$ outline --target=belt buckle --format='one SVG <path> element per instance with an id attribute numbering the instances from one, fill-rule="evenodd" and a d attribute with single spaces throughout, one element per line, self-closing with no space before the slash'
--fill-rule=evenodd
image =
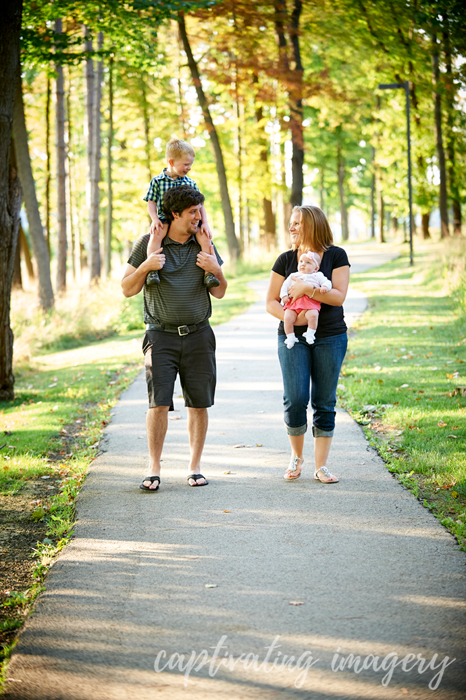
<path id="1" fill-rule="evenodd" d="M 190 333 L 189 328 L 187 325 L 183 325 L 178 327 L 178 332 L 179 336 L 183 336 L 182 337 L 187 335 Z"/>

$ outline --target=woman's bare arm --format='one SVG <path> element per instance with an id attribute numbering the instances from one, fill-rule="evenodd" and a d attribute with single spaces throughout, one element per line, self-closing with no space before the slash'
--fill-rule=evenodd
<path id="1" fill-rule="evenodd" d="M 280 302 L 280 294 L 281 288 L 285 279 L 284 277 L 272 271 L 270 277 L 266 298 L 266 309 L 269 314 L 282 321 L 284 318 L 284 310 Z"/>
<path id="2" fill-rule="evenodd" d="M 312 297 L 318 301 L 333 306 L 342 306 L 345 300 L 347 294 L 350 274 L 350 267 L 346 265 L 333 270 L 331 279 L 332 285 L 332 289 L 323 295 L 316 289 L 313 296 L 314 285 L 310 284 L 298 279 L 291 285 L 288 292 L 290 297 L 296 299 L 306 295 Z"/>

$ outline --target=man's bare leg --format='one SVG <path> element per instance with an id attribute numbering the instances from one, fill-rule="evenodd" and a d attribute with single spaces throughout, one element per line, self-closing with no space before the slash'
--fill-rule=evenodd
<path id="1" fill-rule="evenodd" d="M 208 427 L 208 413 L 207 408 L 192 408 L 188 407 L 187 411 L 188 417 L 188 429 L 191 457 L 189 469 L 191 474 L 199 474 L 201 466 L 201 459 Z M 197 480 L 197 484 L 201 485 L 206 483 L 205 479 Z M 193 479 L 193 484 L 195 483 Z"/>
<path id="2" fill-rule="evenodd" d="M 149 455 L 149 468 L 148 475 L 153 476 L 159 476 L 161 467 L 160 462 L 165 437 L 167 429 L 169 406 L 160 406 L 158 407 L 149 408 L 146 418 L 146 426 Z M 144 480 L 143 485 L 153 490 L 157 489 L 159 482 L 152 482 Z"/>

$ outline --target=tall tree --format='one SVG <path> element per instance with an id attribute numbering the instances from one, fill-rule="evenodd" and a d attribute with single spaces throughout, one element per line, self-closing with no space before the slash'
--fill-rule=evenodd
<path id="1" fill-rule="evenodd" d="M 10 324 L 10 311 L 11 285 L 19 226 L 19 212 L 21 204 L 21 190 L 17 171 L 11 161 L 11 137 L 16 88 L 20 78 L 19 63 L 22 0 L 12 0 L 7 3 L 2 12 L 2 21 L 0 25 L 0 64 L 2 68 L 0 72 L 0 244 L 0 395 L 0 401 L 7 401 L 14 398 L 13 352 L 13 335 Z"/>
<path id="2" fill-rule="evenodd" d="M 56 142 L 57 164 L 57 190 L 58 232 L 56 286 L 57 293 L 66 291 L 67 246 L 66 189 L 66 164 L 65 125 L 65 107 L 64 84 L 63 66 L 56 63 Z M 59 18 L 55 20 L 55 31 L 58 35 L 62 33 L 62 20 Z"/>
<path id="3" fill-rule="evenodd" d="M 214 155 L 219 183 L 222 206 L 225 224 L 225 228 L 229 253 L 231 260 L 236 261 L 239 257 L 239 245 L 236 236 L 233 215 L 229 193 L 226 171 L 221 147 L 217 132 L 213 123 L 208 104 L 202 85 L 197 64 L 193 56 L 185 25 L 184 12 L 178 13 L 178 21 L 180 33 L 194 85 L 196 90 L 199 102 L 203 115 L 207 131 L 208 131 Z"/>
<path id="4" fill-rule="evenodd" d="M 292 145 L 292 183 L 290 201 L 292 206 L 301 205 L 303 188 L 304 143 L 303 134 L 303 68 L 301 60 L 299 37 L 299 22 L 303 3 L 299 0 L 294 0 L 290 19 L 288 16 L 286 0 L 274 0 L 275 6 L 275 28 L 277 36 L 279 52 L 279 66 L 281 77 L 289 95 L 290 125 Z M 289 31 L 294 68 L 291 68 L 286 35 L 286 27 Z"/>
<path id="5" fill-rule="evenodd" d="M 443 47 L 445 59 L 445 75 L 444 75 L 446 99 L 447 125 L 446 137 L 448 158 L 448 171 L 449 189 L 452 203 L 453 213 L 453 231 L 455 235 L 461 235 L 462 217 L 458 177 L 456 170 L 455 116 L 455 83 L 453 75 L 451 39 L 448 23 L 448 16 L 444 16 L 445 24 L 443 32 Z"/>
<path id="6" fill-rule="evenodd" d="M 41 307 L 46 310 L 53 306 L 54 300 L 50 274 L 50 261 L 47 243 L 43 230 L 40 214 L 28 145 L 28 137 L 25 118 L 21 79 L 18 79 L 16 89 L 16 97 L 14 109 L 13 130 L 16 158 L 19 175 L 21 182 L 31 241 L 38 272 L 39 284 L 39 299 Z"/>
<path id="7" fill-rule="evenodd" d="M 449 237 L 449 224 L 447 194 L 446 170 L 445 155 L 443 140 L 442 117 L 441 94 L 439 55 L 439 46 L 437 36 L 437 32 L 433 30 L 432 37 L 432 66 L 434 97 L 435 134 L 438 159 L 438 165 L 440 177 L 439 190 L 439 204 L 441 223 L 441 238 Z"/>
<path id="8" fill-rule="evenodd" d="M 112 179 L 112 156 L 113 134 L 114 129 L 113 122 L 113 54 L 109 59 L 109 76 L 108 80 L 109 90 L 109 97 L 108 95 L 109 105 L 108 133 L 107 142 L 107 211 L 105 231 L 104 262 L 104 268 L 106 277 L 110 277 L 111 269 L 112 228 L 113 220 L 113 202 Z"/>
<path id="9" fill-rule="evenodd" d="M 101 95 L 101 88 L 103 73 L 103 59 L 97 60 L 97 70 L 95 74 L 92 57 L 88 61 L 89 80 L 88 85 L 88 90 L 93 92 L 92 101 L 88 106 L 88 117 L 91 123 L 89 131 L 90 149 L 89 163 L 90 171 L 90 198 L 89 221 L 89 279 L 92 284 L 100 277 L 101 269 L 99 216 L 100 194 L 99 190 L 100 176 L 101 133 L 100 115 Z M 98 36 L 97 50 L 101 51 L 103 44 L 103 34 L 99 31 Z M 92 51 L 92 42 L 85 42 L 89 44 Z"/>
<path id="10" fill-rule="evenodd" d="M 347 241 L 349 239 L 348 216 L 345 194 L 345 160 L 342 154 L 341 144 L 337 143 L 337 169 L 338 185 L 340 201 L 341 228 L 343 241 Z"/>

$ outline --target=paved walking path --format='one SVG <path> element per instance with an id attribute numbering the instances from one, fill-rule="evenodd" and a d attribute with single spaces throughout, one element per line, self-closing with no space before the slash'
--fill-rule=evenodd
<path id="1" fill-rule="evenodd" d="M 147 700 L 157 698 L 198 700 L 303 698 L 315 700 L 409 698 L 464 699 L 464 643 L 465 555 L 437 520 L 392 478 L 375 452 L 368 445 L 360 428 L 344 411 L 338 411 L 336 436 L 329 466 L 342 480 L 333 486 L 314 482 L 311 438 L 307 440 L 304 476 L 289 484 L 282 479 L 289 457 L 281 410 L 282 387 L 276 351 L 276 321 L 266 314 L 261 300 L 240 317 L 217 328 L 219 382 L 216 403 L 212 409 L 203 469 L 211 485 L 197 489 L 186 486 L 188 449 L 184 403 L 177 398 L 167 436 L 160 492 L 151 495 L 138 489 L 147 462 L 145 434 L 146 392 L 142 374 L 120 399 L 103 443 L 106 451 L 94 462 L 78 501 L 76 536 L 52 568 L 34 614 L 28 620 L 8 670 L 8 700 Z M 349 316 L 364 308 L 364 300 L 351 294 L 346 308 Z M 436 676 L 441 682 L 435 693 L 427 688 Z M 349 654 L 362 657 L 353 666 Z"/>

